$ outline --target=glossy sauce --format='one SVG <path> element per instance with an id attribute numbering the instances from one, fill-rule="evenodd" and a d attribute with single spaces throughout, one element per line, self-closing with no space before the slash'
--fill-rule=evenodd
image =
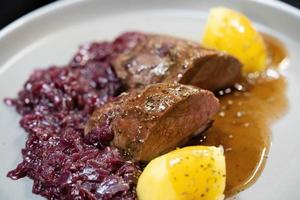
<path id="1" fill-rule="evenodd" d="M 277 119 L 283 115 L 287 107 L 287 100 L 285 96 L 286 82 L 284 78 L 276 69 L 287 56 L 286 52 L 282 44 L 273 37 L 263 34 L 268 50 L 270 56 L 269 69 L 263 74 L 258 76 L 254 74 L 241 78 L 240 83 L 235 85 L 235 89 L 228 89 L 219 92 L 220 97 L 221 109 L 219 113 L 214 119 L 213 125 L 206 133 L 206 139 L 201 145 L 223 145 L 225 153 L 227 173 L 226 182 L 226 196 L 231 196 L 245 189 L 255 182 L 261 173 L 264 167 L 269 150 L 270 144 L 270 125 Z"/>

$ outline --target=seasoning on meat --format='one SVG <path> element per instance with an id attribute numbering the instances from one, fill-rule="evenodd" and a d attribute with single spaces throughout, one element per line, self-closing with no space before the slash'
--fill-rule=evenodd
<path id="1" fill-rule="evenodd" d="M 196 87 L 179 84 L 163 83 L 149 85 L 146 88 L 133 90 L 120 96 L 116 101 L 113 101 L 102 106 L 94 112 L 87 124 L 85 130 L 85 134 L 89 135 L 93 130 L 103 126 L 103 124 L 108 124 L 114 134 L 112 145 L 125 150 L 136 160 L 148 161 L 157 156 L 169 150 L 172 150 L 195 134 L 198 133 L 208 125 L 212 116 L 218 111 L 219 103 L 212 92 L 200 89 Z"/>

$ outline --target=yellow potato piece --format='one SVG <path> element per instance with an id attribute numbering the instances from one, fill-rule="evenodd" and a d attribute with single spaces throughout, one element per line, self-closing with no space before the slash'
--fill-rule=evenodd
<path id="1" fill-rule="evenodd" d="M 220 200 L 224 198 L 223 194 L 225 187 L 225 160 L 222 148 L 203 146 L 192 146 L 176 150 L 152 160 L 146 167 L 138 180 L 137 193 L 139 200 Z"/>
<path id="2" fill-rule="evenodd" d="M 249 73 L 250 72 L 259 72 L 263 71 L 266 67 L 267 63 L 267 54 L 266 47 L 262 38 L 260 34 L 256 31 L 251 22 L 247 17 L 240 13 L 230 9 L 222 7 L 219 7 L 211 9 L 205 29 L 202 43 L 205 46 L 219 50 L 224 51 L 238 58 L 243 64 L 243 72 Z"/>

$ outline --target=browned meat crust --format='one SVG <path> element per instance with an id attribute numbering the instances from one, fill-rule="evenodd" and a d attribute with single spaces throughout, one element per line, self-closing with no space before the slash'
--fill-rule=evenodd
<path id="1" fill-rule="evenodd" d="M 169 36 L 152 34 L 142 34 L 139 40 L 127 41 L 129 48 L 125 51 L 116 57 L 112 63 L 118 76 L 127 84 L 129 88 L 139 88 L 151 84 L 162 82 L 180 83 L 197 86 L 206 89 L 213 91 L 233 85 L 236 79 L 241 74 L 241 63 L 234 57 L 225 53 L 202 47 L 197 43 Z"/>
<path id="2" fill-rule="evenodd" d="M 147 161 L 163 153 L 176 147 L 201 130 L 205 128 L 210 121 L 211 117 L 219 110 L 219 102 L 212 92 L 200 89 L 196 87 L 179 84 L 163 83 L 159 83 L 148 86 L 142 89 L 136 89 L 122 95 L 115 101 L 105 104 L 96 110 L 86 125 L 85 134 L 89 134 L 93 128 L 101 127 L 105 124 L 109 123 L 110 127 L 114 133 L 113 145 L 126 151 L 136 160 Z"/>

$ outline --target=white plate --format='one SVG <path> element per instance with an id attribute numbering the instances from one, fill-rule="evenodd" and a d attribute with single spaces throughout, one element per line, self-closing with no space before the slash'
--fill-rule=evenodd
<path id="1" fill-rule="evenodd" d="M 170 1 L 166 0 L 143 1 L 139 0 L 71 0 L 57 2 L 36 11 L 11 24 L 0 32 L 0 101 L 5 97 L 14 97 L 34 68 L 46 67 L 52 64 L 62 64 L 68 62 L 78 45 L 89 41 L 111 39 L 123 31 L 132 30 L 137 30 L 166 33 L 200 41 L 203 26 L 205 22 L 209 8 L 221 5 L 241 11 L 251 18 L 260 30 L 271 33 L 281 39 L 287 47 L 290 57 L 290 65 L 285 72 L 288 82 L 287 94 L 289 99 L 290 107 L 288 114 L 273 126 L 273 143 L 270 156 L 265 170 L 256 184 L 238 196 L 240 200 L 280 200 L 285 199 L 292 200 L 300 198 L 300 155 L 299 151 L 300 143 L 299 125 L 300 115 L 300 31 L 300 12 L 296 9 L 277 1 L 213 0 L 191 0 L 187 1 L 177 0 Z M 0 199 L 41 199 L 41 197 L 31 194 L 32 181 L 26 178 L 14 182 L 6 177 L 6 173 L 15 166 L 21 160 L 20 151 L 24 145 L 26 133 L 18 126 L 19 117 L 12 108 L 7 108 L 1 101 L 0 109 Z"/>

